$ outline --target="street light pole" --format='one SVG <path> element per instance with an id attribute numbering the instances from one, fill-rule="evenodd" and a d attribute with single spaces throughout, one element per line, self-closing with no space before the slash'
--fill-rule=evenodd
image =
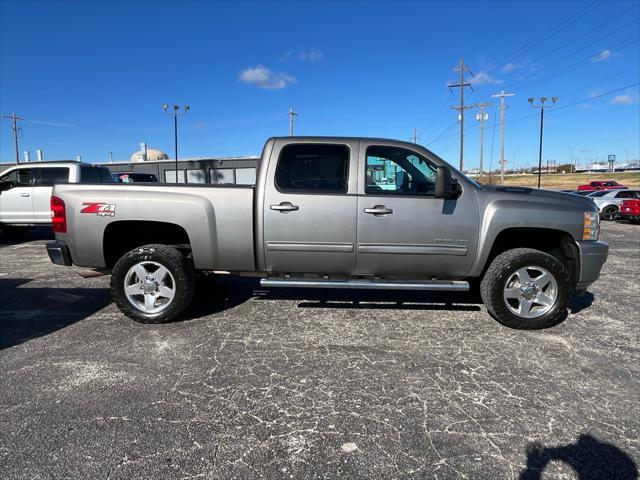
<path id="1" fill-rule="evenodd" d="M 175 180 L 178 184 L 178 120 L 178 116 L 186 115 L 190 109 L 189 105 L 185 105 L 182 112 L 180 112 L 180 105 L 173 105 L 173 112 L 169 111 L 169 105 L 166 104 L 162 106 L 163 111 L 174 118 L 174 139 L 175 161 Z"/>
<path id="2" fill-rule="evenodd" d="M 558 97 L 551 97 L 552 103 L 553 104 L 545 106 L 545 102 L 549 99 L 546 97 L 540 97 L 540 105 L 534 105 L 535 98 L 529 98 L 528 100 L 532 107 L 536 108 L 541 110 L 540 123 L 539 153 L 538 176 L 538 189 L 542 188 L 541 187 L 541 178 L 542 162 L 543 138 L 544 112 L 545 108 L 552 108 L 558 100 Z"/>

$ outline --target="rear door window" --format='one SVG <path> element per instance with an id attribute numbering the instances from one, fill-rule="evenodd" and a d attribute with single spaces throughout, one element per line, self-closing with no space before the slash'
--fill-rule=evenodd
<path id="1" fill-rule="evenodd" d="M 5 190 L 16 187 L 21 187 L 30 186 L 32 183 L 32 169 L 17 169 L 5 174 L 0 177 L 0 184 L 3 184 L 1 189 Z"/>
<path id="2" fill-rule="evenodd" d="M 308 144 L 291 144 L 282 149 L 277 166 L 275 178 L 276 187 L 282 192 L 315 193 L 346 193 L 348 177 L 349 150 L 346 145 Z"/>
<path id="3" fill-rule="evenodd" d="M 46 167 L 44 168 L 37 168 L 33 170 L 34 182 L 34 186 L 52 186 L 57 183 L 68 183 L 69 177 L 69 167 Z"/>

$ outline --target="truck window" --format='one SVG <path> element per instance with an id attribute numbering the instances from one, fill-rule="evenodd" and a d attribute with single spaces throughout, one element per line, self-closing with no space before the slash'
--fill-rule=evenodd
<path id="1" fill-rule="evenodd" d="M 101 167 L 82 166 L 80 169 L 80 183 L 113 183 L 111 176 L 107 168 Z"/>
<path id="2" fill-rule="evenodd" d="M 31 169 L 17 169 L 0 176 L 0 191 L 8 190 L 12 188 L 19 187 L 30 186 L 32 178 Z"/>
<path id="3" fill-rule="evenodd" d="M 382 194 L 431 196 L 435 195 L 436 168 L 429 163 L 426 158 L 412 151 L 398 147 L 372 146 L 367 148 L 366 155 L 366 184 L 365 193 L 378 195 Z"/>
<path id="4" fill-rule="evenodd" d="M 278 161 L 275 178 L 275 182 L 277 189 L 284 192 L 339 193 L 346 193 L 347 189 L 348 166 L 349 160 L 349 150 L 346 145 L 306 144 L 290 144 L 283 148 Z"/>
<path id="5" fill-rule="evenodd" d="M 68 183 L 69 179 L 69 167 L 47 167 L 45 168 L 37 168 L 33 170 L 33 174 L 34 180 L 33 179 L 34 186 L 52 186 L 56 183 Z"/>

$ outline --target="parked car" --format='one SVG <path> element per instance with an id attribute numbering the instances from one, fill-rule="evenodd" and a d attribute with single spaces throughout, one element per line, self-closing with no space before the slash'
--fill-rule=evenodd
<path id="1" fill-rule="evenodd" d="M 605 181 L 592 181 L 585 185 L 580 185 L 578 188 L 579 191 L 593 191 L 602 190 L 625 189 L 629 187 L 619 184 L 613 180 L 607 180 Z"/>
<path id="2" fill-rule="evenodd" d="M 469 290 L 476 281 L 490 315 L 512 328 L 535 329 L 554 325 L 565 319 L 571 291 L 582 292 L 597 279 L 608 254 L 608 245 L 599 241 L 599 214 L 593 201 L 574 195 L 522 187 L 480 186 L 427 149 L 414 143 L 370 138 L 286 137 L 269 139 L 263 150 L 255 186 L 134 184 L 92 186 L 56 185 L 51 200 L 56 241 L 46 244 L 51 261 L 57 264 L 89 267 L 111 274 L 111 291 L 120 311 L 136 321 L 156 324 L 173 320 L 186 309 L 194 296 L 195 271 L 211 271 L 262 277 L 262 286 L 349 289 L 384 289 L 456 292 Z M 396 172 L 393 184 L 378 185 L 373 172 Z"/>
<path id="3" fill-rule="evenodd" d="M 620 219 L 624 219 L 628 220 L 632 223 L 639 224 L 640 222 L 640 199 L 636 198 L 634 199 L 623 200 L 620 205 L 618 217 Z"/>
<path id="4" fill-rule="evenodd" d="M 640 198 L 640 190 L 603 190 L 599 191 L 593 192 L 586 197 L 592 199 L 598 207 L 600 212 L 600 217 L 604 220 L 615 220 L 618 214 L 620 205 L 623 200 Z"/>
<path id="5" fill-rule="evenodd" d="M 15 236 L 26 233 L 31 225 L 51 225 L 50 198 L 54 183 L 113 183 L 108 168 L 77 162 L 45 162 L 38 163 L 17 165 L 6 170 L 0 175 L 0 228 L 8 235 Z"/>
<path id="6" fill-rule="evenodd" d="M 131 172 L 112 172 L 111 175 L 115 183 L 157 183 L 158 179 L 156 175 L 152 174 Z"/>

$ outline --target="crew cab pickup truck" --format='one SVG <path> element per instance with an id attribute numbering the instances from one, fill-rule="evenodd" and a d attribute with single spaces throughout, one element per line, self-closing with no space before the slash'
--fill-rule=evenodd
<path id="1" fill-rule="evenodd" d="M 89 267 L 110 273 L 113 299 L 124 314 L 140 322 L 156 323 L 174 320 L 189 304 L 193 296 L 195 272 L 204 271 L 259 276 L 264 287 L 294 287 L 348 289 L 404 289 L 430 291 L 466 291 L 476 282 L 489 313 L 504 325 L 524 329 L 545 328 L 564 320 L 571 291 L 583 291 L 597 279 L 608 254 L 608 245 L 599 241 L 599 211 L 592 201 L 576 195 L 525 188 L 480 186 L 424 147 L 400 141 L 363 138 L 288 137 L 268 139 L 262 153 L 255 186 L 167 184 L 55 185 L 51 202 L 56 240 L 46 245 L 50 258 L 56 264 Z"/>
<path id="2" fill-rule="evenodd" d="M 25 232 L 31 225 L 51 225 L 50 199 L 54 183 L 105 182 L 112 182 L 109 171 L 106 167 L 100 167 L 78 162 L 45 162 L 41 163 L 16 165 L 0 173 L 0 228 L 6 232 L 13 235 Z"/>
<path id="3" fill-rule="evenodd" d="M 622 189 L 626 189 L 629 187 L 619 184 L 613 180 L 608 180 L 604 181 L 592 181 L 587 184 L 578 186 L 578 191 L 590 191 L 607 190 Z"/>

